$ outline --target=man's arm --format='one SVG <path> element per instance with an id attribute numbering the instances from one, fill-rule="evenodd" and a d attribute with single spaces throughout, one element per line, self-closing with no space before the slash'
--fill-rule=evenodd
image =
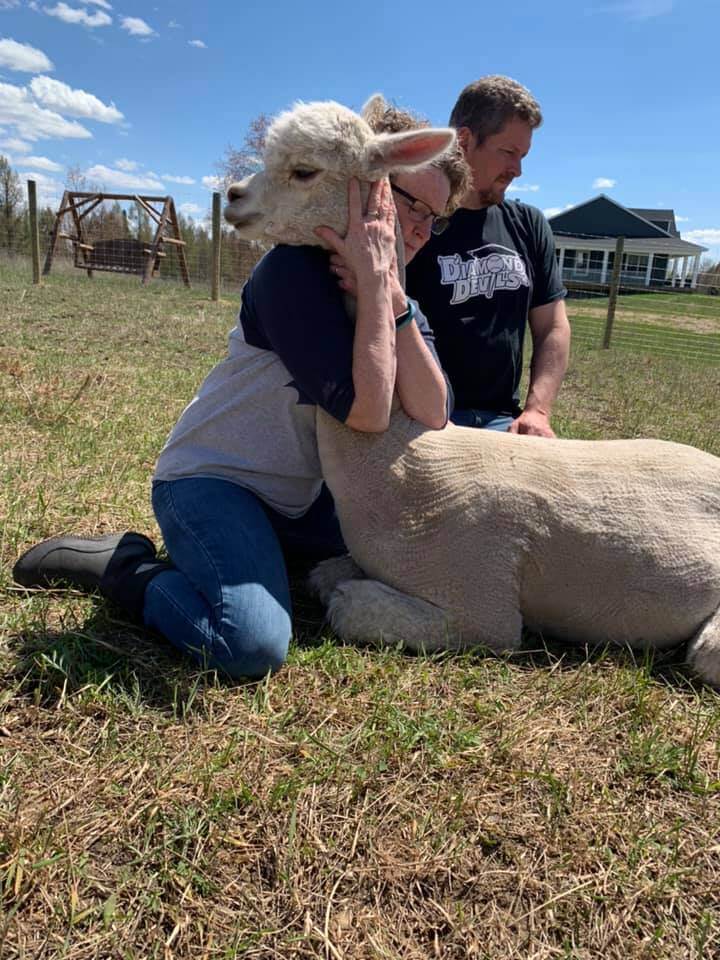
<path id="1" fill-rule="evenodd" d="M 533 351 L 530 370 L 530 380 L 524 412 L 511 424 L 510 432 L 515 433 L 549 437 L 555 436 L 550 423 L 551 410 L 558 393 L 567 367 L 570 347 L 570 329 L 563 298 L 550 303 L 530 309 L 529 322 L 533 344 Z"/>

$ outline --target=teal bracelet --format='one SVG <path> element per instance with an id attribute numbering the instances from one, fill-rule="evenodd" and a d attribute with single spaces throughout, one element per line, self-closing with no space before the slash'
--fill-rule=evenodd
<path id="1" fill-rule="evenodd" d="M 411 300 L 407 299 L 407 310 L 395 319 L 396 332 L 397 331 L 410 324 L 415 319 L 416 313 L 416 309 L 414 304 Z"/>

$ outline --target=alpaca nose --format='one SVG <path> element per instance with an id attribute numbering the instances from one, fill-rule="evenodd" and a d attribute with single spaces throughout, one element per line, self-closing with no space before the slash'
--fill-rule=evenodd
<path id="1" fill-rule="evenodd" d="M 228 199 L 228 202 L 232 203 L 233 201 L 241 199 L 247 195 L 247 189 L 242 184 L 236 183 L 229 186 L 227 195 Z"/>

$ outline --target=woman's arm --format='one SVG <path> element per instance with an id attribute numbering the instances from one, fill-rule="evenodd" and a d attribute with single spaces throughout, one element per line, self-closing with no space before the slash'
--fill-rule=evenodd
<path id="1" fill-rule="evenodd" d="M 439 365 L 428 346 L 414 319 L 396 332 L 396 350 L 397 360 L 396 387 L 403 409 L 413 419 L 432 429 L 442 429 L 448 420 L 446 381 Z M 405 294 L 397 279 L 393 295 L 393 305 L 395 316 L 405 313 L 409 305 Z"/>
<path id="2" fill-rule="evenodd" d="M 390 256 L 390 264 L 384 259 L 381 277 L 369 266 L 367 258 L 357 254 L 353 242 L 358 223 L 357 208 L 354 217 L 352 199 L 349 229 L 344 241 L 328 228 L 319 228 L 316 232 L 335 252 L 331 258 L 332 269 L 338 277 L 340 287 L 358 300 L 353 360 L 353 377 L 357 397 L 345 423 L 360 430 L 385 430 L 388 424 L 394 388 L 407 415 L 429 427 L 439 429 L 447 423 L 447 387 L 442 371 L 414 321 L 409 322 L 396 332 L 395 318 L 407 312 L 408 303 L 397 274 L 395 251 L 394 206 L 389 184 L 383 181 L 373 187 L 383 186 L 378 211 L 392 229 Z M 373 190 L 367 204 L 368 211 L 375 211 Z M 365 217 L 365 224 L 372 224 L 374 219 Z M 385 231 L 384 237 L 387 242 L 390 235 Z M 355 189 L 351 183 L 351 199 Z"/>
<path id="3" fill-rule="evenodd" d="M 358 293 L 354 335 L 352 372 L 355 398 L 345 423 L 355 429 L 367 432 L 381 432 L 388 428 L 396 377 L 395 328 L 392 297 L 392 270 L 394 259 L 395 231 L 394 205 L 387 180 L 377 181 L 371 186 L 364 214 L 359 182 L 353 178 L 349 185 L 349 217 L 347 234 L 343 239 L 330 228 L 320 227 L 316 232 L 347 264 L 357 278 Z"/>

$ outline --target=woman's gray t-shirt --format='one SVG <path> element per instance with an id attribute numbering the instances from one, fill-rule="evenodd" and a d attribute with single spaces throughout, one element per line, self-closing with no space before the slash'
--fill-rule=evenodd
<path id="1" fill-rule="evenodd" d="M 330 272 L 327 252 L 315 247 L 278 245 L 261 259 L 243 289 L 238 323 L 230 334 L 228 354 L 210 373 L 174 427 L 160 455 L 154 477 L 157 482 L 192 477 L 207 477 L 228 479 L 256 493 L 268 506 L 288 517 L 304 515 L 318 495 L 323 484 L 314 425 L 316 404 L 344 423 L 354 401 L 352 370 L 353 324 L 345 310 L 336 277 Z M 432 334 L 423 315 L 418 311 L 416 321 L 432 353 L 436 356 Z"/>

